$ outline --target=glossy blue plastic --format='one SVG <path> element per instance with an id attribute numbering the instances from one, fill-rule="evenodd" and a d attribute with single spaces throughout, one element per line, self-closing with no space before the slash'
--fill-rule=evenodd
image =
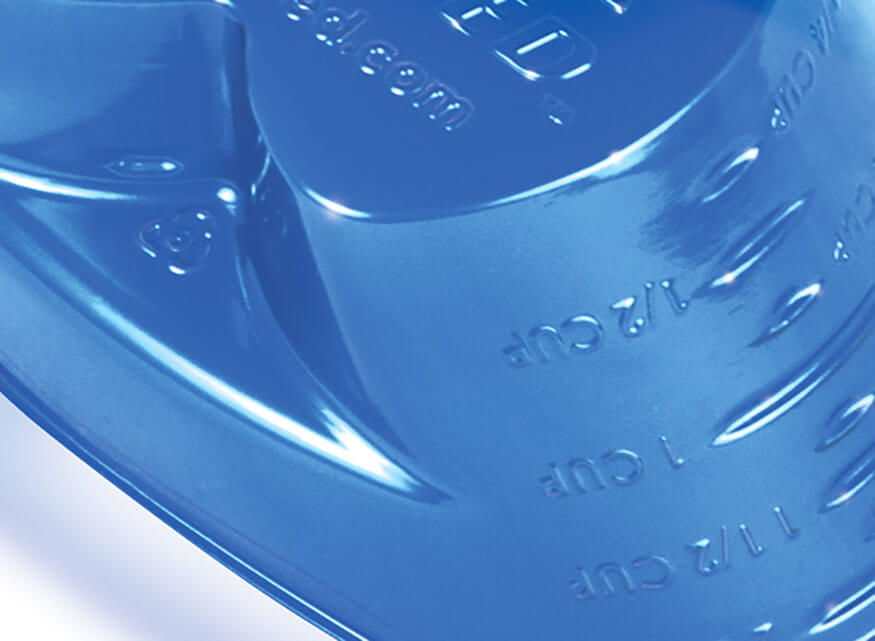
<path id="1" fill-rule="evenodd" d="M 869 640 L 875 637 L 875 417 L 875 343 L 875 5 L 869 0 L 215 0 L 7 0 L 0 5 L 0 360 L 3 391 L 64 444 L 158 516 L 261 589 L 342 640 L 405 641 Z"/>

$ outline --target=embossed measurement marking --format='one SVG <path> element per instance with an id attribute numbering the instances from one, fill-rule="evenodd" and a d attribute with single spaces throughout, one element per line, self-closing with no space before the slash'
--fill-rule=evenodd
<path id="1" fill-rule="evenodd" d="M 812 196 L 808 193 L 773 210 L 759 222 L 724 256 L 719 274 L 710 278 L 693 292 L 692 300 L 723 293 L 734 287 L 756 266 L 774 251 L 798 224 Z M 586 313 L 570 317 L 559 325 L 547 324 L 536 325 L 527 332 L 511 331 L 513 342 L 501 350 L 508 364 L 519 369 L 538 363 L 548 363 L 575 354 L 592 353 L 603 345 L 607 337 L 603 322 L 596 314 Z M 662 291 L 668 306 L 679 317 L 690 309 L 691 300 L 680 296 L 673 279 L 665 279 L 658 282 L 648 281 L 643 286 L 644 294 L 624 297 L 609 305 L 610 311 L 616 314 L 620 335 L 627 338 L 637 338 L 654 325 L 657 291 Z M 768 341 L 797 321 L 821 295 L 823 288 L 819 280 L 780 300 L 776 309 L 777 320 L 752 342 L 752 346 Z"/>
<path id="2" fill-rule="evenodd" d="M 547 363 L 574 354 L 591 353 L 600 348 L 606 340 L 606 332 L 602 322 L 596 315 L 585 313 L 569 317 L 559 325 L 545 324 L 537 325 L 527 332 L 515 331 L 511 333 L 513 343 L 502 350 L 508 364 L 515 368 L 524 368 L 537 363 Z M 656 290 L 662 291 L 667 303 L 676 315 L 682 315 L 688 310 L 690 302 L 679 295 L 672 279 L 664 279 L 657 284 L 651 281 L 644 283 L 644 297 L 632 296 L 625 297 L 610 305 L 609 309 L 616 314 L 620 335 L 629 338 L 637 337 L 654 324 Z"/>
<path id="3" fill-rule="evenodd" d="M 592 574 L 581 566 L 576 569 L 577 577 L 568 583 L 576 598 L 585 601 L 597 599 L 600 595 L 611 597 L 622 591 L 628 594 L 633 594 L 640 590 L 647 592 L 665 589 L 672 583 L 676 572 L 675 568 L 667 558 L 656 555 L 649 555 L 636 558 L 631 562 L 632 572 L 623 564 L 611 562 L 599 565 Z M 592 576 L 597 577 L 598 583 L 593 583 Z"/>
<path id="4" fill-rule="evenodd" d="M 628 449 L 616 449 L 604 453 L 597 461 L 590 458 L 575 458 L 560 466 L 554 463 L 549 464 L 550 473 L 539 480 L 539 485 L 544 495 L 550 498 L 563 498 L 572 493 L 583 494 L 593 491 L 602 491 L 608 489 L 609 484 L 618 487 L 628 487 L 636 484 L 643 479 L 645 472 L 644 459 L 637 453 Z M 663 451 L 673 469 L 679 469 L 685 464 L 685 460 L 677 456 L 668 437 L 660 436 L 659 441 Z"/>
<path id="5" fill-rule="evenodd" d="M 656 555 L 648 555 L 635 558 L 630 564 L 611 562 L 600 563 L 592 571 L 581 565 L 575 569 L 575 577 L 568 582 L 570 590 L 577 599 L 584 601 L 594 600 L 601 596 L 612 597 L 621 593 L 631 595 L 641 591 L 645 592 L 665 589 L 673 582 L 678 572 L 678 565 L 672 561 L 670 556 Z M 716 543 L 705 537 L 686 546 L 687 551 L 693 554 L 693 569 L 699 576 L 712 577 L 731 568 L 731 551 L 733 547 L 730 535 L 731 528 L 725 525 L 720 528 L 720 538 Z M 740 539 L 751 558 L 761 557 L 767 550 L 759 543 L 748 525 L 741 523 L 737 527 Z M 781 506 L 774 506 L 773 511 L 782 534 L 788 540 L 795 540 L 800 535 L 800 529 L 794 527 Z"/>
<path id="6" fill-rule="evenodd" d="M 773 130 L 780 133 L 788 131 L 804 104 L 807 96 L 815 87 L 817 76 L 817 65 L 815 54 L 806 46 L 796 51 L 792 58 L 786 73 L 782 76 L 774 90 L 774 99 L 770 123 Z M 832 55 L 832 40 L 837 30 L 836 17 L 842 8 L 842 0 L 821 0 L 818 4 L 819 10 L 809 25 L 809 35 L 814 41 L 815 49 L 824 59 Z"/>
<path id="7" fill-rule="evenodd" d="M 851 251 L 865 251 L 867 247 L 865 241 L 868 233 L 875 223 L 875 188 L 867 184 L 859 184 L 853 204 L 845 210 L 842 216 L 839 230 L 835 232 L 835 243 L 833 251 L 833 259 L 839 263 L 845 263 L 852 259 Z"/>

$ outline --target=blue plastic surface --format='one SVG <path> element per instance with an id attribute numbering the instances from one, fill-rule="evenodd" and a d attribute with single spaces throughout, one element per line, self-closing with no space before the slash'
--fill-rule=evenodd
<path id="1" fill-rule="evenodd" d="M 870 640 L 875 632 L 875 417 L 875 342 L 875 4 L 868 0 L 461 0 L 445 1 L 339 0 L 132 1 L 7 0 L 0 5 L 0 357 L 2 390 L 59 440 L 161 518 L 261 589 L 342 640 L 397 641 Z"/>

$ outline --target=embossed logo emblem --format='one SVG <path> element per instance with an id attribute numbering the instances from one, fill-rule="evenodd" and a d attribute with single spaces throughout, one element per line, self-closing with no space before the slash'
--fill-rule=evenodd
<path id="1" fill-rule="evenodd" d="M 151 257 L 164 262 L 172 273 L 182 276 L 188 273 L 203 263 L 209 256 L 214 233 L 214 223 L 212 215 L 205 211 L 200 210 L 175 214 L 167 218 L 153 220 L 142 227 L 138 235 L 138 241 L 141 248 Z"/>

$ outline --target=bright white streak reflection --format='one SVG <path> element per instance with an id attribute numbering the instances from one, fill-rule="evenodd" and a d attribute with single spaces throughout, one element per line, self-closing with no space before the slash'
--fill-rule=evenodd
<path id="1" fill-rule="evenodd" d="M 150 336 L 100 300 L 93 300 L 90 305 L 93 311 L 129 340 L 180 376 L 236 412 L 276 435 L 320 456 L 376 481 L 402 491 L 414 490 L 420 485 L 402 469 L 389 460 L 366 441 L 349 425 L 328 408 L 322 408 L 321 412 L 326 426 L 334 437 L 335 441 L 317 433 L 291 418 L 267 406 L 202 369 Z"/>

